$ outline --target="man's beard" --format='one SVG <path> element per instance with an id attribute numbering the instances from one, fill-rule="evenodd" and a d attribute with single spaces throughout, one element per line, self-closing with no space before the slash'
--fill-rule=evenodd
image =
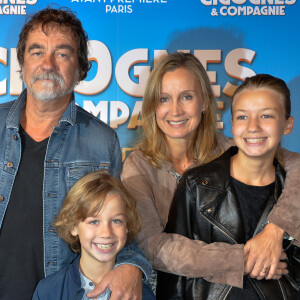
<path id="1" fill-rule="evenodd" d="M 70 93 L 73 92 L 75 86 L 78 82 L 78 68 L 75 75 L 75 79 L 71 87 L 67 89 L 63 78 L 59 75 L 52 71 L 45 71 L 39 74 L 33 76 L 29 85 L 27 85 L 27 88 L 30 92 L 34 98 L 40 101 L 51 101 L 56 99 L 61 98 Z M 42 81 L 42 88 L 38 90 L 34 87 L 35 82 L 39 80 L 49 80 L 48 82 Z M 24 79 L 24 74 L 23 77 Z"/>

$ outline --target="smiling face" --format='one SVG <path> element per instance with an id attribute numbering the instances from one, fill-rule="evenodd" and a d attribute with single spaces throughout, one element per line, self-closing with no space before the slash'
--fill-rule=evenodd
<path id="1" fill-rule="evenodd" d="M 165 135 L 166 139 L 170 142 L 175 139 L 178 140 L 182 139 L 183 140 L 190 141 L 193 137 L 201 121 L 201 114 L 205 109 L 204 101 L 202 95 L 201 87 L 194 74 L 185 68 L 179 68 L 175 70 L 167 72 L 163 75 L 161 86 L 160 100 L 156 112 L 156 119 L 158 127 L 160 128 Z"/>
<path id="2" fill-rule="evenodd" d="M 24 64 L 22 70 L 23 77 L 28 90 L 29 96 L 41 101 L 47 101 L 65 97 L 69 100 L 71 93 L 79 78 L 77 47 L 77 41 L 70 29 L 64 27 L 60 27 L 48 25 L 46 28 L 46 35 L 42 30 L 40 26 L 32 30 L 29 34 L 26 43 L 24 58 Z"/>
<path id="3" fill-rule="evenodd" d="M 239 153 L 249 157 L 271 158 L 273 160 L 278 146 L 281 140 L 281 136 L 288 134 L 292 131 L 293 125 L 293 117 L 290 117 L 286 120 L 285 116 L 284 99 L 281 94 L 268 88 L 258 88 L 256 89 L 246 89 L 237 94 L 233 99 L 232 112 L 232 131 L 235 142 L 239 149 Z"/>
<path id="4" fill-rule="evenodd" d="M 118 194 L 112 192 L 107 194 L 105 201 L 100 211 L 96 216 L 87 218 L 76 225 L 70 233 L 74 236 L 79 236 L 81 247 L 81 264 L 91 265 L 107 263 L 113 267 L 117 253 L 123 248 L 127 240 L 126 206 L 124 202 Z"/>

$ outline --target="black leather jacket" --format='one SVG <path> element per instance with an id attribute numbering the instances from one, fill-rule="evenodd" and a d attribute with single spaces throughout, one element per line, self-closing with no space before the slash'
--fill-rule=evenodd
<path id="1" fill-rule="evenodd" d="M 170 233 L 177 233 L 195 240 L 201 240 L 207 243 L 220 242 L 233 244 L 242 242 L 244 237 L 242 217 L 235 194 L 231 185 L 230 174 L 230 159 L 237 151 L 237 147 L 232 147 L 217 159 L 203 166 L 197 167 L 187 172 L 183 177 L 175 193 L 169 216 L 168 223 L 165 232 Z M 226 299 L 231 289 L 230 285 L 212 283 L 200 278 L 193 279 L 160 272 L 158 273 L 157 299 L 199 299 L 203 300 L 207 299 L 216 300 Z M 292 255 L 297 255 L 298 263 L 297 268 L 294 263 L 289 266 L 289 275 L 283 277 L 279 280 L 262 280 L 260 281 L 249 278 L 260 298 L 266 300 L 296 300 L 299 290 L 295 279 L 299 280 L 299 248 L 291 245 L 289 241 L 285 241 L 289 259 L 293 259 Z M 284 183 L 285 172 L 279 164 L 275 162 L 276 170 L 275 190 L 273 195 L 268 199 L 267 203 L 256 229 L 254 236 L 261 231 L 269 213 L 281 193 Z M 231 261 L 234 265 L 234 257 Z"/>

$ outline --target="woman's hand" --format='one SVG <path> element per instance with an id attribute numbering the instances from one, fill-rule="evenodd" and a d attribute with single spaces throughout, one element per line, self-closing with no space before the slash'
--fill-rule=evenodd
<path id="1" fill-rule="evenodd" d="M 268 270 L 265 270 L 265 272 L 261 272 L 258 277 L 255 278 L 258 280 L 265 279 L 271 279 L 275 280 L 280 279 L 283 275 L 287 275 L 288 273 L 287 267 L 287 263 L 283 261 L 279 261 L 279 262 L 275 271 L 275 274 L 270 278 L 270 276 Z M 280 255 L 280 260 L 285 260 L 286 258 L 287 257 L 285 252 L 282 252 L 281 257 Z"/>
<path id="2" fill-rule="evenodd" d="M 284 231 L 282 229 L 271 223 L 270 223 L 265 226 L 264 230 L 248 241 L 244 247 L 245 263 L 245 273 L 250 275 L 250 277 L 260 279 L 264 278 L 267 279 L 278 279 L 277 277 L 284 274 L 283 267 L 283 263 L 278 264 L 283 250 L 282 247 Z"/>

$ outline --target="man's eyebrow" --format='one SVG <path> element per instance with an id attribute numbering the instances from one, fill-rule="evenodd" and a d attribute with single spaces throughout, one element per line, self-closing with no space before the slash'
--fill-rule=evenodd
<path id="1" fill-rule="evenodd" d="M 28 52 L 32 51 L 30 50 L 39 49 L 45 49 L 45 47 L 37 43 L 34 43 L 30 45 L 28 49 Z"/>
<path id="2" fill-rule="evenodd" d="M 61 49 L 65 49 L 71 51 L 73 54 L 74 52 L 74 48 L 71 46 L 67 44 L 61 44 L 55 47 L 57 48 L 54 49 L 58 50 Z"/>
<path id="3" fill-rule="evenodd" d="M 57 50 L 61 49 L 65 49 L 71 51 L 73 54 L 74 52 L 74 51 L 73 47 L 67 44 L 59 44 L 61 45 L 57 45 L 55 49 Z M 38 49 L 44 49 L 46 48 L 42 45 L 37 43 L 34 43 L 29 46 L 28 51 L 29 53 L 31 50 Z"/>

